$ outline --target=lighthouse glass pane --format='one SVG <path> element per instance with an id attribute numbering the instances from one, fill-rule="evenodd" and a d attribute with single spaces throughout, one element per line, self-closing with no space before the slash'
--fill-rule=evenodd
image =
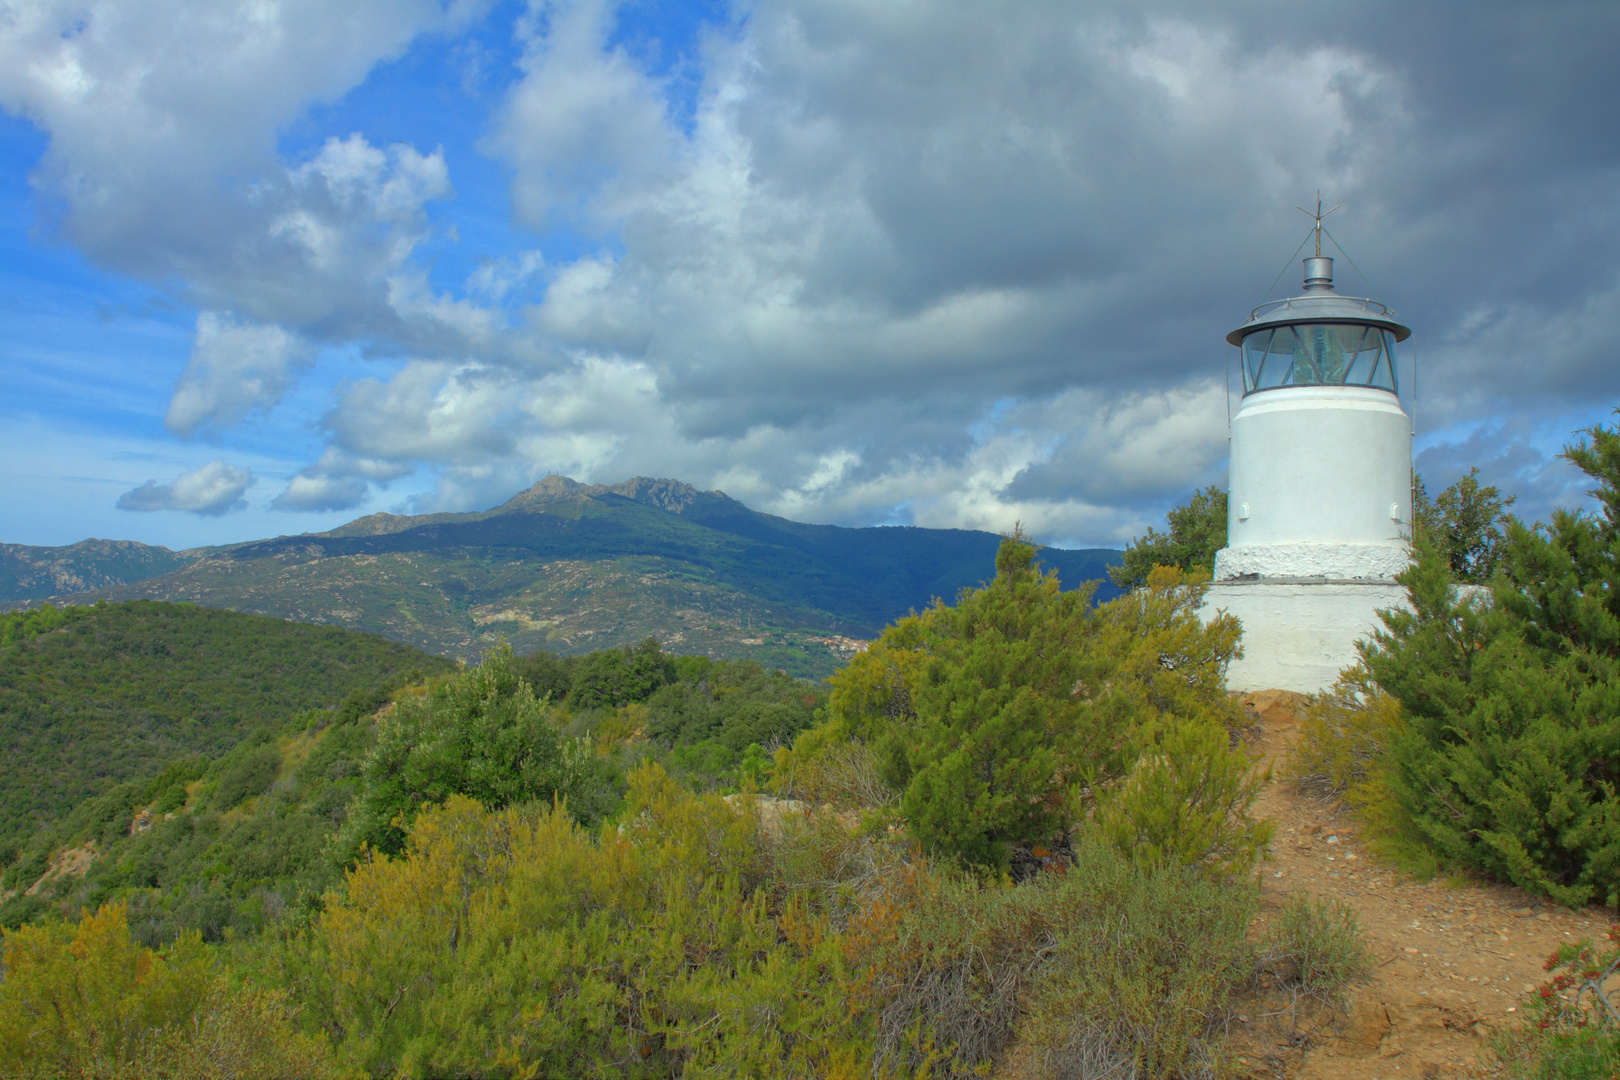
<path id="1" fill-rule="evenodd" d="M 1253 333 L 1243 340 L 1245 393 L 1289 386 L 1345 385 L 1370 386 L 1395 391 L 1392 335 L 1378 328 L 1359 325 L 1326 323 L 1289 325 Z"/>

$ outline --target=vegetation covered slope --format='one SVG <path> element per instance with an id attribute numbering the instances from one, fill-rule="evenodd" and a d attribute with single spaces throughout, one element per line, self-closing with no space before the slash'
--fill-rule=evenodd
<path id="1" fill-rule="evenodd" d="M 92 797 L 26 840 L 0 879 L 0 925 L 15 926 L 52 912 L 70 916 L 112 900 L 127 904 L 129 926 L 150 945 L 193 931 L 214 942 L 230 931 L 240 938 L 307 915 L 358 853 L 360 845 L 395 854 L 416 811 L 453 793 L 473 796 L 489 807 L 561 796 L 576 819 L 592 825 L 617 808 L 629 767 L 652 759 L 693 787 L 732 786 L 769 768 L 768 751 L 812 725 L 826 690 L 752 663 L 667 655 L 652 641 L 572 658 L 494 650 L 475 669 L 422 683 L 404 677 L 354 690 L 336 708 L 299 711 L 259 725 L 223 754 L 193 754 Z M 70 873 L 52 873 L 76 853 L 83 862 Z"/>
<path id="2" fill-rule="evenodd" d="M 389 1076 L 975 1076 L 1033 1063 L 1062 1075 L 1237 1076 L 1229 1015 L 1284 1011 L 1302 995 L 1329 995 L 1362 964 L 1350 919 L 1310 905 L 1254 934 L 1256 890 L 1239 851 L 1264 844 L 1226 723 L 1237 718 L 1219 683 L 1236 628 L 1198 622 L 1198 587 L 1176 571 L 1155 571 L 1146 592 L 1094 610 L 1034 566 L 1031 546 L 1006 540 L 991 585 L 889 630 L 871 660 L 836 677 L 840 698 L 823 709 L 815 688 L 738 664 L 668 656 L 651 644 L 574 659 L 492 652 L 479 667 L 392 694 L 354 777 L 356 812 L 333 831 L 341 878 L 274 934 L 149 936 L 155 900 L 189 901 L 202 888 L 155 889 L 141 876 L 168 872 L 161 831 L 262 822 L 258 844 L 188 841 L 196 874 L 248 883 L 242 852 L 265 852 L 344 770 L 321 745 L 367 713 L 310 715 L 264 747 L 239 747 L 195 778 L 150 783 L 152 826 L 128 838 L 114 815 L 85 886 L 77 928 L 44 920 L 5 935 L 0 986 L 0 1072 L 138 1073 L 159 1049 L 222 1071 Z M 678 751 L 695 739 L 719 749 L 750 739 L 723 796 L 700 770 L 681 770 Z M 982 823 L 945 821 L 945 777 L 963 758 L 983 789 L 969 794 Z M 753 781 L 802 783 L 814 770 L 836 805 L 761 798 Z M 1026 722 L 1018 754 L 1041 765 L 1031 773 L 994 745 L 1011 720 Z M 1010 845 L 1051 869 L 1008 876 L 999 867 Z M 268 911 L 276 890 L 257 888 L 242 901 Z M 622 805 L 595 800 L 605 770 Z M 259 1031 L 259 1060 L 230 1032 Z M 198 951 L 230 976 L 211 980 Z M 864 767 L 872 785 L 841 783 Z M 117 1023 L 140 1016 L 139 1039 Z M 1078 662 L 1052 655 L 1077 644 Z"/>
<path id="3" fill-rule="evenodd" d="M 905 528 L 844 528 L 801 524 L 755 512 L 732 499 L 671 481 L 637 479 L 609 488 L 550 477 L 493 510 L 472 514 L 372 515 L 325 534 L 281 538 L 225 547 L 174 573 L 105 591 L 109 598 L 147 597 L 180 600 L 380 633 L 430 651 L 471 660 L 504 637 L 521 653 L 542 649 L 575 654 L 654 636 L 683 652 L 753 659 L 804 676 L 825 676 L 849 654 L 836 637 L 869 638 L 889 621 L 993 577 L 997 536 L 983 532 Z M 1046 550 L 1042 558 L 1073 584 L 1103 576 L 1118 552 Z"/>
<path id="4" fill-rule="evenodd" d="M 0 845 L 13 847 L 21 837 L 124 780 L 153 775 L 178 757 L 226 751 L 259 725 L 314 708 L 334 706 L 354 690 L 409 673 L 424 675 L 451 670 L 449 662 L 374 636 L 188 605 L 138 601 L 124 603 L 0 614 Z"/>
<path id="5" fill-rule="evenodd" d="M 144 580 L 174 571 L 196 560 L 201 552 L 174 552 L 167 548 L 129 541 L 92 539 L 58 547 L 0 544 L 0 603 L 32 600 L 90 591 Z"/>

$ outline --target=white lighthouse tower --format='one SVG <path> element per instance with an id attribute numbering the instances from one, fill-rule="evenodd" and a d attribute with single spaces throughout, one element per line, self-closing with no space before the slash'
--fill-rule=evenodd
<path id="1" fill-rule="evenodd" d="M 1260 306 L 1226 339 L 1241 350 L 1242 404 L 1231 421 L 1228 545 L 1217 554 L 1205 609 L 1223 609 L 1242 621 L 1244 657 L 1229 669 L 1228 686 L 1234 690 L 1282 689 L 1310 692 L 1326 688 L 1355 657 L 1355 642 L 1378 627 L 1377 610 L 1405 604 L 1405 590 L 1391 579 L 1410 563 L 1411 421 L 1400 402 L 1395 350 L 1412 333 L 1381 302 L 1341 295 L 1332 288 L 1332 259 L 1321 255 L 1321 203 L 1317 203 L 1315 255 L 1304 259 L 1303 294 Z"/>

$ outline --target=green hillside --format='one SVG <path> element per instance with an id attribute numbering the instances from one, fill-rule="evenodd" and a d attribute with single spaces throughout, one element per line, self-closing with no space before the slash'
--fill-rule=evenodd
<path id="1" fill-rule="evenodd" d="M 125 780 L 153 775 L 180 756 L 222 753 L 260 726 L 308 710 L 335 706 L 353 691 L 410 673 L 425 675 L 452 670 L 450 662 L 375 636 L 190 605 L 137 601 L 0 614 L 0 845 L 13 849 L 21 836 Z"/>
<path id="2" fill-rule="evenodd" d="M 137 938 L 154 945 L 187 929 L 217 941 L 229 930 L 241 937 L 308 911 L 326 889 L 338 883 L 363 833 L 354 832 L 364 807 L 379 706 L 422 699 L 423 686 L 400 677 L 353 691 L 335 707 L 292 710 L 255 725 L 222 753 L 188 755 L 111 787 L 34 832 L 15 849 L 0 884 L 0 924 L 10 928 L 53 911 L 70 916 L 114 899 L 126 902 Z M 698 788 L 735 785 L 747 770 L 767 767 L 763 745 L 782 745 L 813 724 L 826 690 L 749 662 L 666 655 L 651 641 L 632 649 L 610 649 L 572 658 L 543 653 L 510 660 L 512 672 L 525 679 L 543 701 L 544 718 L 565 741 L 583 740 L 596 751 L 589 787 L 570 791 L 570 804 L 589 821 L 618 804 L 625 770 L 650 758 Z M 77 853 L 83 860 L 71 873 L 51 873 Z M 302 626 L 305 632 L 371 640 Z M 432 755 L 441 764 L 447 754 L 438 746 Z M 213 613 L 240 623 L 249 617 Z"/>
<path id="3" fill-rule="evenodd" d="M 471 659 L 504 637 L 521 653 L 543 649 L 574 654 L 654 636 L 676 651 L 755 660 L 813 678 L 833 672 L 852 650 L 837 637 L 868 639 L 890 620 L 991 578 L 998 536 L 984 532 L 893 527 L 847 528 L 803 524 L 753 511 L 730 497 L 671 481 L 639 478 L 611 487 L 549 477 L 495 509 L 471 514 L 371 515 L 330 532 L 252 542 L 219 549 L 172 573 L 102 591 L 106 597 L 178 600 L 378 633 L 431 652 Z M 1046 549 L 1041 557 L 1069 586 L 1104 577 L 1118 551 Z M 1105 582 L 1097 597 L 1105 600 L 1117 591 Z"/>

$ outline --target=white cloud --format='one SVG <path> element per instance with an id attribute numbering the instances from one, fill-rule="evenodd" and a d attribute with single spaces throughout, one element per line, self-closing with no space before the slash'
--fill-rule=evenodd
<path id="1" fill-rule="evenodd" d="M 188 438 L 205 426 L 223 429 L 234 425 L 255 409 L 267 411 L 283 398 L 297 370 L 310 362 L 309 346 L 279 326 L 241 324 L 229 316 L 206 311 L 198 316 L 194 343 L 190 359 L 172 395 L 163 423 L 176 434 Z"/>
<path id="2" fill-rule="evenodd" d="M 117 503 L 119 509 L 141 511 L 179 510 L 206 516 L 217 516 L 245 507 L 244 492 L 257 481 L 249 470 L 238 468 L 219 460 L 178 476 L 173 482 L 162 484 L 150 480 L 120 496 Z"/>
<path id="3" fill-rule="evenodd" d="M 305 475 L 301 473 L 292 477 L 284 491 L 271 502 L 272 509 L 314 512 L 350 509 L 362 503 L 369 492 L 369 486 L 364 479 L 354 477 L 318 475 Z"/>
<path id="4" fill-rule="evenodd" d="M 398 362 L 395 372 L 345 383 L 322 423 L 330 446 L 273 501 L 279 509 L 344 509 L 411 468 L 438 477 L 424 508 L 486 506 L 547 471 L 604 481 L 647 472 L 723 488 L 763 508 L 808 519 L 1008 527 L 1016 517 L 1065 540 L 1124 539 L 1192 486 L 1219 481 L 1226 437 L 1219 383 L 1224 332 L 1240 321 L 1305 229 L 1292 207 L 1318 189 L 1347 208 L 1333 226 L 1418 327 L 1426 354 L 1425 415 L 1461 424 L 1534 393 L 1554 402 L 1620 392 L 1604 344 L 1618 325 L 1610 211 L 1536 211 L 1537 204 L 1611 207 L 1620 191 L 1611 102 L 1603 64 L 1491 64 L 1480 56 L 1605 54 L 1557 10 L 1528 26 L 1511 8 L 1483 5 L 1464 28 L 1438 15 L 1405 18 L 1400 38 L 1323 13 L 1165 4 L 853 4 L 760 0 L 702 38 L 698 53 L 651 74 L 608 0 L 534 1 L 516 29 L 522 58 L 481 145 L 511 171 L 510 210 L 523 235 L 447 290 L 421 257 L 456 167 L 444 152 L 340 131 L 305 159 L 278 160 L 274 135 L 316 100 L 333 100 L 422 32 L 477 19 L 481 10 L 399 0 L 149 7 L 107 0 L 30 6 L 0 33 L 0 104 L 31 117 L 52 140 L 35 183 L 63 208 L 62 233 L 99 263 L 181 288 L 210 313 L 168 411 L 176 433 L 225 428 L 283 398 L 311 348 L 335 342 Z M 1571 251 L 1609 260 L 1577 273 Z"/>
<path id="5" fill-rule="evenodd" d="M 0 39 L 0 104 L 33 120 L 52 137 L 37 183 L 66 202 L 68 235 L 93 254 L 123 265 L 140 265 L 144 258 L 185 258 L 191 248 L 206 247 L 233 195 L 218 190 L 221 177 L 252 175 L 272 164 L 277 130 L 300 115 L 311 101 L 331 100 L 360 82 L 378 61 L 398 54 L 415 35 L 442 22 L 439 6 L 427 0 L 351 0 L 338 10 L 320 0 L 286 0 L 272 5 L 249 0 L 179 0 L 161 5 L 130 0 L 40 0 L 9 6 Z M 143 254 L 140 243 L 154 241 L 154 250 Z"/>
<path id="6" fill-rule="evenodd" d="M 555 214 L 583 211 L 590 226 L 601 228 L 612 223 L 617 197 L 640 198 L 650 188 L 669 180 L 681 141 L 670 125 L 662 86 L 639 71 L 622 47 L 604 48 L 614 28 L 617 5 L 603 0 L 566 0 L 560 3 L 538 3 L 519 27 L 526 49 L 521 65 L 524 75 L 510 95 L 491 144 L 516 165 L 517 173 L 511 193 L 518 213 L 531 222 L 544 222 Z"/>
<path id="7" fill-rule="evenodd" d="M 385 488 L 392 481 L 414 472 L 412 465 L 356 456 L 328 446 L 318 461 L 295 474 L 286 487 L 270 504 L 272 509 L 299 512 L 316 512 L 352 509 L 366 500 L 373 482 Z"/>

